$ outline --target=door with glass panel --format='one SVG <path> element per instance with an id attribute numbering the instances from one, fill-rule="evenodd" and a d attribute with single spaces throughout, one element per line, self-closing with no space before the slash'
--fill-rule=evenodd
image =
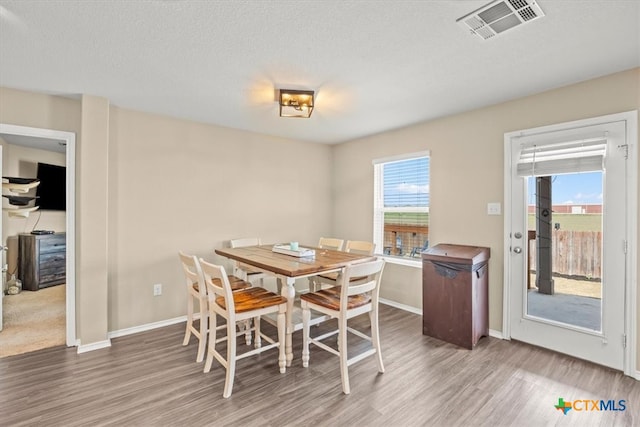
<path id="1" fill-rule="evenodd" d="M 506 220 L 509 237 L 508 257 L 509 317 L 511 338 L 527 342 L 618 369 L 624 367 L 626 259 L 625 243 L 627 238 L 626 219 L 625 176 L 627 152 L 624 121 L 573 126 L 556 130 L 541 129 L 528 131 L 522 134 L 511 134 L 506 143 L 506 150 L 510 163 L 507 167 L 510 204 Z"/>

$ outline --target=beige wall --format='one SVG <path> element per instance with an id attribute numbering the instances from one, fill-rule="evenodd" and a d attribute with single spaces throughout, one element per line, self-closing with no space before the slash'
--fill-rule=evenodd
<path id="1" fill-rule="evenodd" d="M 517 130 L 639 109 L 640 105 L 640 69 L 635 69 L 509 102 L 476 110 L 349 142 L 336 146 L 334 152 L 334 202 L 333 219 L 335 235 L 367 239 L 372 239 L 373 159 L 426 150 L 431 151 L 430 213 L 429 244 L 446 243 L 477 245 L 491 247 L 490 274 L 490 329 L 502 331 L 503 267 L 503 216 L 487 216 L 487 202 L 503 202 L 504 133 Z M 414 267 L 395 266 L 386 270 L 381 289 L 381 296 L 409 306 L 421 308 L 421 278 Z"/>
<path id="2" fill-rule="evenodd" d="M 184 281 L 177 257 L 178 250 L 196 254 L 210 261 L 227 262 L 213 255 L 214 248 L 222 247 L 231 238 L 259 236 L 265 244 L 298 240 L 302 243 L 315 244 L 320 236 L 330 232 L 331 202 L 331 147 L 323 145 L 299 142 L 115 108 L 111 110 L 109 166 L 109 330 L 116 330 L 185 315 L 186 306 Z M 153 283 L 163 284 L 163 296 L 152 297 Z"/>
<path id="3" fill-rule="evenodd" d="M 107 237 L 108 223 L 109 131 L 109 100 L 100 97 L 83 95 L 81 109 L 81 131 L 76 153 L 77 173 L 76 188 L 77 206 L 76 219 L 77 237 L 76 256 L 77 264 L 76 271 L 78 318 L 77 330 L 83 344 L 105 342 L 108 338 L 109 327 L 108 310 L 108 248 L 109 242 Z"/>

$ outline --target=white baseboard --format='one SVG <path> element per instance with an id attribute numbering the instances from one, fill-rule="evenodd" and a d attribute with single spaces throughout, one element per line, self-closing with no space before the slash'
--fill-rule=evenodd
<path id="1" fill-rule="evenodd" d="M 501 331 L 493 330 L 494 329 L 489 329 L 489 336 L 500 339 L 505 339 L 504 336 Z"/>
<path id="2" fill-rule="evenodd" d="M 162 321 L 154 322 L 134 327 L 127 328 L 114 331 L 108 333 L 108 340 L 83 346 L 78 342 L 78 353 L 81 353 L 111 346 L 110 339 L 124 336 L 168 326 L 186 321 L 186 315 Z M 403 304 L 382 298 L 379 299 L 380 303 L 409 312 L 415 314 L 422 315 L 422 309 Z M 502 332 L 490 329 L 489 334 L 492 337 L 504 339 Z M 194 318 L 199 318 L 199 313 L 194 313 Z M 636 379 L 640 379 L 640 371 L 636 375 Z"/>
<path id="3" fill-rule="evenodd" d="M 170 319 L 146 324 L 138 326 L 127 328 L 114 331 L 108 333 L 108 337 L 111 339 L 112 338 L 120 337 L 137 333 L 151 330 L 163 327 L 172 325 L 177 323 L 186 322 L 188 316 L 184 315 L 186 316 L 182 316 Z M 194 314 L 194 319 L 199 319 L 200 316 L 198 312 Z"/>
<path id="4" fill-rule="evenodd" d="M 81 344 L 80 340 L 77 340 L 76 345 L 78 354 L 109 347 L 111 346 L 111 339 L 159 328 L 187 321 L 186 320 L 186 315 L 175 318 L 151 323 L 129 328 L 122 329 L 110 332 L 107 335 L 109 339 L 102 341 L 85 345 Z M 199 319 L 199 313 L 194 313 L 194 319 Z"/>
<path id="5" fill-rule="evenodd" d="M 107 348 L 111 346 L 111 342 L 109 338 L 107 340 L 95 342 L 90 344 L 85 345 L 79 344 L 77 347 L 77 353 L 79 354 L 83 353 L 100 349 Z"/>
<path id="6" fill-rule="evenodd" d="M 422 315 L 423 313 L 422 309 L 410 306 L 386 299 L 380 298 L 380 303 L 387 305 L 406 311 L 410 312 L 415 314 Z M 505 339 L 501 331 L 490 329 L 489 332 L 489 336 L 500 339 Z"/>
<path id="7" fill-rule="evenodd" d="M 380 297 L 379 301 L 380 303 L 400 309 L 406 311 L 410 312 L 414 314 L 422 315 L 423 313 L 422 309 L 399 303 L 389 300 Z"/>

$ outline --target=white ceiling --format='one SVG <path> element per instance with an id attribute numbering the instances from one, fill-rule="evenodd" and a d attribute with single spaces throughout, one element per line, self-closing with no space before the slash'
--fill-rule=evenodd
<path id="1" fill-rule="evenodd" d="M 546 16 L 484 41 L 461 28 L 455 21 L 489 1 L 425 1 L 380 0 L 268 1 L 124 0 L 98 1 L 52 0 L 0 1 L 0 86 L 74 97 L 84 93 L 108 98 L 112 105 L 271 135 L 322 143 L 336 143 L 520 97 L 623 70 L 640 66 L 640 0 L 625 1 L 607 0 L 538 0 Z M 276 88 L 309 89 L 316 90 L 316 106 L 311 119 L 280 118 L 274 96 Z"/>

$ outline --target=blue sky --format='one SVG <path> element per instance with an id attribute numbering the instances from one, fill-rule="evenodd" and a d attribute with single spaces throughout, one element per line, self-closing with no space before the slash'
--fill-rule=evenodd
<path id="1" fill-rule="evenodd" d="M 554 175 L 552 183 L 552 204 L 601 204 L 603 199 L 602 172 L 591 172 L 589 173 L 583 173 L 559 175 Z M 534 178 L 529 178 L 529 191 L 528 204 L 535 204 L 535 183 Z"/>
<path id="2" fill-rule="evenodd" d="M 385 206 L 416 206 L 429 206 L 429 157 L 408 160 L 389 163 L 384 165 L 384 196 Z"/>

